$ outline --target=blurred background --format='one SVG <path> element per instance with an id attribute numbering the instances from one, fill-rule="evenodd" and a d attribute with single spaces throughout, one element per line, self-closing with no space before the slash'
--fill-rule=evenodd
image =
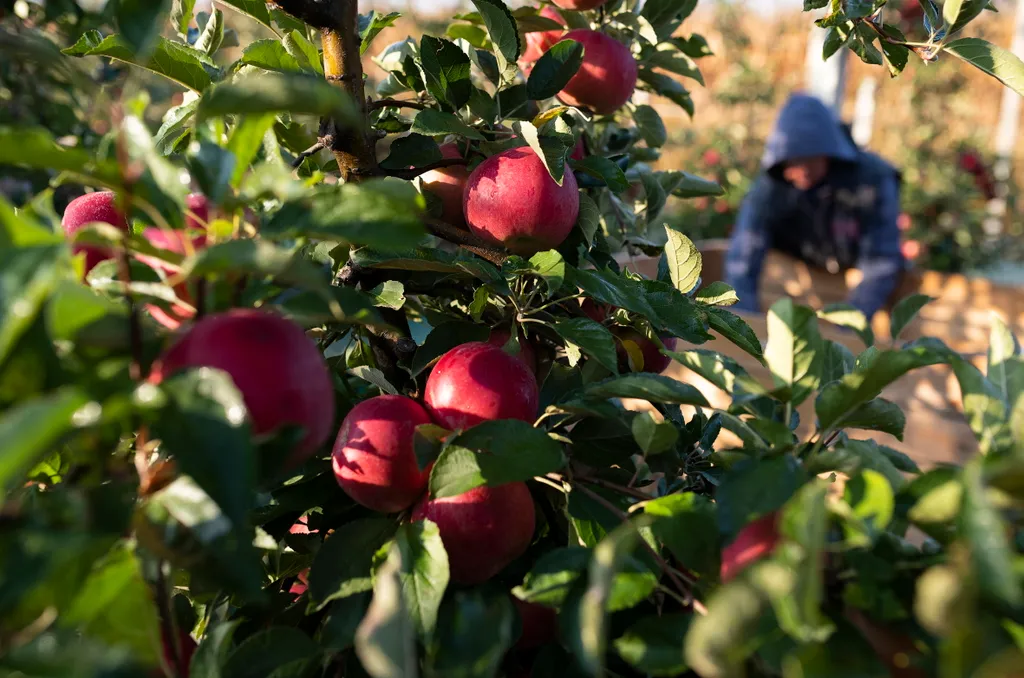
<path id="1" fill-rule="evenodd" d="M 885 157 L 903 171 L 903 250 L 919 268 L 948 272 L 964 272 L 1024 284 L 1024 230 L 1017 177 L 1023 154 L 1019 101 L 1010 101 L 999 82 L 948 57 L 930 65 L 914 59 L 897 81 L 892 81 L 883 67 L 867 66 L 855 58 L 847 61 L 835 106 L 859 143 Z M 728 191 L 724 198 L 675 201 L 666 213 L 671 222 L 696 240 L 728 237 L 741 201 L 758 168 L 763 143 L 780 105 L 791 92 L 821 82 L 820 53 L 809 15 L 801 12 L 801 0 L 703 0 L 685 28 L 705 36 L 713 55 L 699 61 L 705 87 L 687 80 L 696 109 L 692 120 L 676 106 L 647 101 L 660 109 L 672 136 L 658 167 L 678 168 L 718 180 Z M 109 32 L 104 0 L 0 0 L 0 45 L 0 124 L 39 124 L 72 142 L 88 146 L 101 143 L 118 83 L 127 73 L 126 65 L 63 58 L 55 49 L 68 46 L 88 28 Z M 377 46 L 424 32 L 442 33 L 455 13 L 468 10 L 469 3 L 452 0 L 360 0 L 361 10 L 400 11 L 405 16 L 378 38 Z M 985 12 L 966 32 L 1011 49 L 1016 25 L 1017 1 L 995 0 L 999 13 Z M 0 191 L 19 204 L 49 184 L 49 175 L 0 165 Z M 145 82 L 152 102 L 146 114 L 156 129 L 168 109 L 182 102 L 182 91 L 155 75 Z M 892 0 L 887 11 L 908 35 L 925 38 L 917 0 Z M 225 6 L 228 44 L 245 45 L 261 36 L 261 27 Z M 113 87 L 76 91 L 71 81 L 84 77 Z M 67 198 L 58 190 L 52 199 L 58 214 Z M 196 12 L 209 11 L 210 0 L 198 0 Z M 238 57 L 238 47 L 222 51 L 227 60 Z M 384 75 L 367 58 L 370 77 Z"/>

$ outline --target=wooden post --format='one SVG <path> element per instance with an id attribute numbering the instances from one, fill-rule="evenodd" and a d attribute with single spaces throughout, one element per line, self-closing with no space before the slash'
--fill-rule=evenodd
<path id="1" fill-rule="evenodd" d="M 1000 115 L 993 144 L 993 148 L 996 159 L 993 171 L 996 184 L 995 198 L 988 203 L 988 217 L 985 224 L 986 234 L 991 238 L 998 237 L 1003 231 L 1007 210 L 1007 200 L 1013 155 L 1017 144 L 1021 110 L 1021 97 L 1008 87 L 1003 87 Z M 1017 2 L 1014 37 L 1009 50 L 1019 57 L 1024 57 L 1024 2 Z"/>
<path id="2" fill-rule="evenodd" d="M 813 25 L 809 34 L 806 58 L 805 86 L 807 93 L 815 96 L 820 99 L 839 117 L 841 113 L 846 82 L 846 66 L 849 50 L 845 48 L 841 49 L 827 61 L 822 60 L 823 45 L 827 30 Z"/>

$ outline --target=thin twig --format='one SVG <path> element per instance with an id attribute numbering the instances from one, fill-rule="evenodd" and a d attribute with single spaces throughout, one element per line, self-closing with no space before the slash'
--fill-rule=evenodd
<path id="1" fill-rule="evenodd" d="M 640 543 L 658 564 L 660 568 L 669 578 L 683 597 L 691 602 L 695 610 L 697 610 L 697 600 L 678 574 L 657 551 L 641 538 Z M 578 489 L 591 498 L 612 512 L 624 522 L 631 522 L 628 514 L 594 491 L 581 484 L 573 484 L 574 489 Z"/>
<path id="2" fill-rule="evenodd" d="M 376 171 L 376 175 L 394 177 L 410 181 L 430 171 L 456 166 L 464 166 L 468 164 L 467 160 L 463 158 L 444 158 L 444 159 L 419 167 L 404 169 L 385 169 L 381 168 Z"/>
<path id="3" fill-rule="evenodd" d="M 170 598 L 168 583 L 164 570 L 164 562 L 159 561 L 156 568 L 155 596 L 158 609 L 161 631 L 164 635 L 165 645 L 171 649 L 170 659 L 172 674 L 175 678 L 183 678 L 188 668 L 182 665 L 182 649 L 176 620 Z"/>
<path id="4" fill-rule="evenodd" d="M 653 497 L 638 490 L 598 478 L 585 475 L 576 474 L 576 480 L 608 489 L 646 501 L 650 501 Z"/>
<path id="5" fill-rule="evenodd" d="M 373 112 L 385 108 L 393 107 L 394 108 L 406 108 L 418 110 L 425 110 L 427 106 L 418 102 L 410 100 L 401 100 L 386 98 L 368 103 L 368 111 Z"/>
<path id="6" fill-rule="evenodd" d="M 301 166 L 304 161 L 309 157 L 323 150 L 326 146 L 323 140 L 320 140 L 312 146 L 300 153 L 292 163 L 293 170 Z"/>

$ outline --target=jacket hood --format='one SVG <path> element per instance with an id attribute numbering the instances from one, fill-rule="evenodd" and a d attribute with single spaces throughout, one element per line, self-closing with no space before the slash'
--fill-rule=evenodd
<path id="1" fill-rule="evenodd" d="M 852 162 L 857 159 L 858 150 L 838 119 L 833 114 L 818 98 L 804 94 L 793 94 L 782 109 L 767 141 L 762 161 L 762 168 L 773 174 L 777 173 L 782 163 L 802 157 L 825 156 L 839 161 Z"/>

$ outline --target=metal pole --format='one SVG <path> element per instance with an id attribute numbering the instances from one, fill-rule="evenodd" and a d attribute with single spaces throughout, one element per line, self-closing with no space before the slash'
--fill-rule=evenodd
<path id="1" fill-rule="evenodd" d="M 999 120 L 997 125 L 993 148 L 996 158 L 993 172 L 996 183 L 995 191 L 996 197 L 988 203 L 988 218 L 985 224 L 986 234 L 990 237 L 996 237 L 1002 233 L 1007 211 L 1007 200 L 1012 167 L 1012 159 L 1017 143 L 1021 112 L 1021 97 L 1007 86 L 1003 89 Z M 1024 57 L 1024 3 L 1017 2 L 1014 37 L 1009 51 L 1020 57 Z"/>

